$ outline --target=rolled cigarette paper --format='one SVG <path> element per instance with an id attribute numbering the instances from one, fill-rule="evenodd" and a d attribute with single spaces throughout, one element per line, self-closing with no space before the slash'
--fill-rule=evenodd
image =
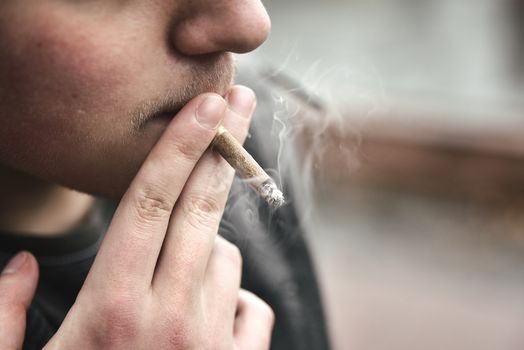
<path id="1" fill-rule="evenodd" d="M 217 133 L 212 143 L 213 147 L 237 172 L 240 177 L 246 180 L 251 187 L 273 208 L 277 208 L 283 205 L 285 201 L 283 194 L 278 188 L 274 181 L 232 135 L 225 127 L 219 126 Z"/>

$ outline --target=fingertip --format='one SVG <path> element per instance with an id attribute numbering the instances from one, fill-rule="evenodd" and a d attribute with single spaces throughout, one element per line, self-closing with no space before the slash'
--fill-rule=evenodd
<path id="1" fill-rule="evenodd" d="M 24 273 L 33 274 L 37 276 L 39 272 L 38 263 L 34 255 L 29 252 L 24 252 L 27 254 L 27 258 L 26 262 L 23 267 L 23 271 Z"/>
<path id="2" fill-rule="evenodd" d="M 27 259 L 27 252 L 24 252 L 24 251 L 17 254 L 9 260 L 5 267 L 3 269 L 1 274 L 4 275 L 9 275 L 17 273 L 23 266 L 26 263 Z"/>
<path id="3" fill-rule="evenodd" d="M 226 100 L 228 104 L 229 109 L 241 116 L 246 118 L 250 118 L 255 108 L 256 104 L 256 96 L 253 90 L 245 86 L 241 85 L 232 86 L 226 95 Z"/>
<path id="4" fill-rule="evenodd" d="M 26 251 L 21 251 L 11 258 L 2 270 L 1 275 L 9 275 L 29 272 L 33 270 L 37 270 L 37 263 L 35 258 L 30 252 Z"/>
<path id="5" fill-rule="evenodd" d="M 237 313 L 235 321 L 235 326 L 234 330 L 236 343 L 239 348 L 249 348 L 250 344 L 257 344 L 257 349 L 269 349 L 271 342 L 271 336 L 275 321 L 275 315 L 271 307 L 267 303 L 251 292 L 240 288 Z"/>
<path id="6" fill-rule="evenodd" d="M 38 269 L 38 264 L 34 256 L 30 253 L 26 251 L 22 251 L 14 256 L 7 264 L 2 271 L 0 278 L 0 289 L 2 290 L 1 294 L 6 297 L 20 301 L 27 307 L 30 303 L 34 294 L 37 284 L 39 272 Z"/>
<path id="7" fill-rule="evenodd" d="M 227 106 L 226 100 L 217 94 L 211 93 L 203 96 L 199 103 L 194 115 L 199 125 L 207 129 L 216 129 L 222 121 L 224 117 L 224 112 Z"/>
<path id="8" fill-rule="evenodd" d="M 26 311 L 31 303 L 36 290 L 38 275 L 38 265 L 36 260 L 32 254 L 26 251 L 22 251 L 14 256 L 7 264 L 4 268 L 0 276 L 0 349 L 21 349 L 23 343 L 26 324 Z"/>
<path id="9" fill-rule="evenodd" d="M 26 304 L 26 308 L 30 305 L 37 286 L 39 275 L 39 270 L 38 263 L 36 259 L 33 254 L 27 252 L 27 258 L 26 262 L 20 271 L 21 277 L 23 280 L 22 284 L 24 284 L 24 290 L 21 294 L 25 294 L 24 297 Z"/>
<path id="10" fill-rule="evenodd" d="M 11 275 L 13 279 L 14 278 L 22 278 L 36 281 L 39 272 L 38 269 L 38 264 L 36 259 L 30 252 L 26 251 L 21 251 L 11 258 L 8 262 L 3 269 L 1 273 L 1 277 L 10 278 Z"/>

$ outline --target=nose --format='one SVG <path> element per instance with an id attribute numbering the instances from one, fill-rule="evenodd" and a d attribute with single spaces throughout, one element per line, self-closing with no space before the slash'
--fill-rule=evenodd
<path id="1" fill-rule="evenodd" d="M 197 0 L 184 2 L 186 5 L 179 6 L 177 10 L 178 14 L 171 28 L 171 35 L 173 44 L 176 50 L 187 55 L 199 55 L 220 52 L 227 52 L 242 53 L 254 50 L 264 42 L 269 34 L 270 28 L 270 19 L 260 0 Z"/>

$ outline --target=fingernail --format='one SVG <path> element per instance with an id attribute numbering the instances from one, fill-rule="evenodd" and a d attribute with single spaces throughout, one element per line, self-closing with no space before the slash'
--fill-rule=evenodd
<path id="1" fill-rule="evenodd" d="M 221 122 L 223 118 L 226 105 L 225 100 L 218 96 L 210 95 L 203 100 L 200 104 L 197 109 L 195 116 L 198 123 L 205 128 L 210 129 L 215 129 Z"/>
<path id="2" fill-rule="evenodd" d="M 242 86 L 235 86 L 226 97 L 228 104 L 229 109 L 240 115 L 244 117 L 250 117 L 254 109 L 256 100 L 254 92 L 250 89 L 246 87 Z"/>
<path id="3" fill-rule="evenodd" d="M 20 252 L 12 258 L 4 268 L 2 272 L 2 275 L 7 274 L 13 274 L 15 273 L 23 266 L 27 259 L 27 253 L 25 252 Z"/>

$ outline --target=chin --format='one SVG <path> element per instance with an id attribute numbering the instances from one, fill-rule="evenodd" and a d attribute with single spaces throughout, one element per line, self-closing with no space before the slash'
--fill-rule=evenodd
<path id="1" fill-rule="evenodd" d="M 132 147 L 128 150 L 121 150 L 121 153 L 105 154 L 104 158 L 96 159 L 83 159 L 78 163 L 66 162 L 59 173 L 49 174 L 48 180 L 52 182 L 79 192 L 85 193 L 93 196 L 102 197 L 115 200 L 120 200 L 127 190 L 138 172 L 147 154 L 145 151 L 149 152 L 150 147 L 144 149 L 143 153 L 134 152 Z"/>
<path id="2" fill-rule="evenodd" d="M 127 181 L 93 182 L 92 181 L 86 182 L 78 182 L 66 184 L 65 186 L 73 190 L 97 197 L 101 197 L 113 200 L 119 201 L 125 193 L 129 187 L 131 180 Z"/>

